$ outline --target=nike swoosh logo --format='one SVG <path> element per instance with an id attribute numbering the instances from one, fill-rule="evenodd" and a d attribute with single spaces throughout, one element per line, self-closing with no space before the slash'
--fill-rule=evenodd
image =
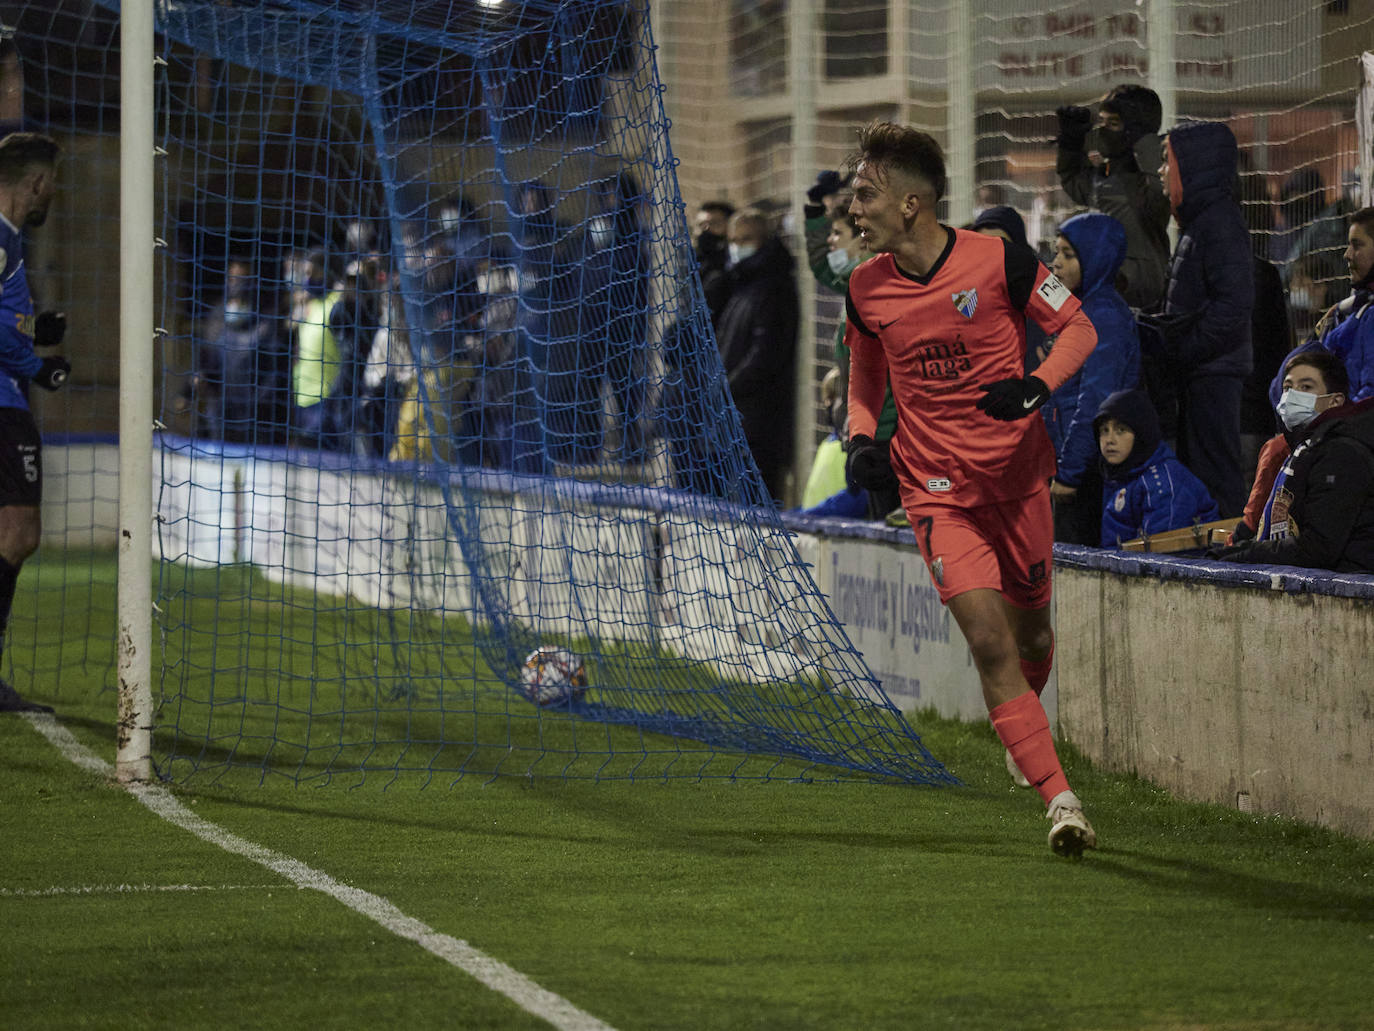
<path id="1" fill-rule="evenodd" d="M 883 330 L 889 327 L 899 321 L 901 317 L 891 320 L 885 323 L 880 322 L 878 325 L 879 330 Z"/>
<path id="2" fill-rule="evenodd" d="M 1022 409 L 1028 410 L 1035 405 L 1038 398 L 1033 398 L 1023 402 Z"/>

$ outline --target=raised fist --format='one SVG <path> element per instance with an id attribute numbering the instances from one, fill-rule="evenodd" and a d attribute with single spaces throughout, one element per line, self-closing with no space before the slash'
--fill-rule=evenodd
<path id="1" fill-rule="evenodd" d="M 1059 127 L 1057 141 L 1060 146 L 1072 149 L 1081 148 L 1086 137 L 1092 126 L 1092 113 L 1089 108 L 1073 105 L 1065 105 L 1055 109 Z"/>

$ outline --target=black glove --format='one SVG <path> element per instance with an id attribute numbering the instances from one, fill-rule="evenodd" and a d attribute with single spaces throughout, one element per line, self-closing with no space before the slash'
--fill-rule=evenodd
<path id="1" fill-rule="evenodd" d="M 1211 559 L 1229 562 L 1247 562 L 1247 555 L 1253 547 L 1253 541 L 1206 549 L 1205 556 Z"/>
<path id="2" fill-rule="evenodd" d="M 66 326 L 66 317 L 64 313 L 52 311 L 45 311 L 35 316 L 34 325 L 33 341 L 35 347 L 42 347 L 55 346 L 61 343 L 64 337 Z"/>
<path id="3" fill-rule="evenodd" d="M 888 443 L 876 443 L 871 437 L 862 434 L 849 438 L 845 468 L 847 482 L 870 491 L 887 490 L 897 486 L 897 480 L 890 463 Z"/>
<path id="4" fill-rule="evenodd" d="M 835 170 L 824 170 L 818 174 L 816 181 L 806 192 L 806 196 L 809 202 L 814 205 L 821 205 L 824 198 L 841 190 L 844 182 L 843 177 Z"/>
<path id="5" fill-rule="evenodd" d="M 981 386 L 985 394 L 977 403 L 977 408 L 985 412 L 995 419 L 1002 421 L 1010 421 L 1023 418 L 1033 413 L 1049 399 L 1051 392 L 1044 382 L 1032 375 L 1021 379 L 1014 378 L 1002 380 Z"/>
<path id="6" fill-rule="evenodd" d="M 71 371 L 71 364 L 63 357 L 57 356 L 43 358 L 40 370 L 31 378 L 32 382 L 49 391 L 56 391 L 65 383 Z"/>
<path id="7" fill-rule="evenodd" d="M 1059 130 L 1056 141 L 1059 147 L 1074 150 L 1082 149 L 1086 137 L 1092 126 L 1092 114 L 1089 108 L 1073 105 L 1067 105 L 1056 108 Z"/>

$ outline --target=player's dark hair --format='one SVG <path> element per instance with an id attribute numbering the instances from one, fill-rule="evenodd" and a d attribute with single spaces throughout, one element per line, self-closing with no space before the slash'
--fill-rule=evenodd
<path id="1" fill-rule="evenodd" d="M 702 203 L 699 208 L 700 211 L 718 214 L 727 219 L 734 215 L 736 210 L 734 206 L 727 201 L 719 200 L 710 200 Z"/>
<path id="2" fill-rule="evenodd" d="M 17 132 L 6 135 L 0 142 L 0 183 L 11 185 L 18 182 L 36 166 L 51 167 L 55 165 L 61 152 L 60 146 L 49 136 L 28 132 Z"/>
<path id="3" fill-rule="evenodd" d="M 1374 206 L 1359 209 L 1350 216 L 1350 223 L 1353 225 L 1359 225 L 1365 230 L 1367 235 L 1374 236 Z"/>
<path id="4" fill-rule="evenodd" d="M 937 202 L 944 196 L 947 183 L 945 164 L 941 148 L 932 136 L 912 127 L 876 120 L 863 127 L 859 135 L 859 150 L 850 160 L 851 172 L 861 163 L 878 167 L 885 171 L 898 170 L 929 183 Z"/>
<path id="5" fill-rule="evenodd" d="M 1286 362 L 1284 368 L 1284 377 L 1288 376 L 1293 368 L 1300 366 L 1308 366 L 1319 372 L 1326 387 L 1326 393 L 1340 393 L 1349 396 L 1350 383 L 1349 375 L 1343 360 L 1331 352 L 1320 349 L 1314 349 L 1296 354 Z"/>

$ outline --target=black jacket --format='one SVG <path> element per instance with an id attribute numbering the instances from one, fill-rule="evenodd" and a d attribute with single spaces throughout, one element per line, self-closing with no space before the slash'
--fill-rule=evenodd
<path id="1" fill-rule="evenodd" d="M 1183 197 L 1176 215 L 1182 230 L 1170 266 L 1164 314 L 1159 323 L 1164 335 L 1164 354 L 1183 371 L 1202 370 L 1210 374 L 1244 376 L 1252 370 L 1251 322 L 1255 293 L 1255 277 L 1249 232 L 1233 192 L 1237 165 L 1235 138 L 1225 124 L 1208 122 L 1181 124 L 1168 133 Z M 1149 347 L 1142 335 L 1142 347 Z"/>
<path id="2" fill-rule="evenodd" d="M 1219 556 L 1224 560 L 1243 563 L 1289 565 L 1345 572 L 1374 572 L 1374 404 L 1366 402 L 1351 406 L 1350 414 L 1322 421 L 1294 450 L 1288 462 L 1291 471 L 1282 485 L 1275 506 L 1288 505 L 1288 534 L 1282 538 L 1247 542 L 1224 550 Z"/>
<path id="3" fill-rule="evenodd" d="M 773 237 L 754 254 L 728 269 L 733 289 L 716 325 L 718 347 L 733 398 L 741 416 L 745 435 L 758 463 L 785 462 L 791 451 L 796 350 L 799 315 L 793 259 L 779 239 Z"/>

